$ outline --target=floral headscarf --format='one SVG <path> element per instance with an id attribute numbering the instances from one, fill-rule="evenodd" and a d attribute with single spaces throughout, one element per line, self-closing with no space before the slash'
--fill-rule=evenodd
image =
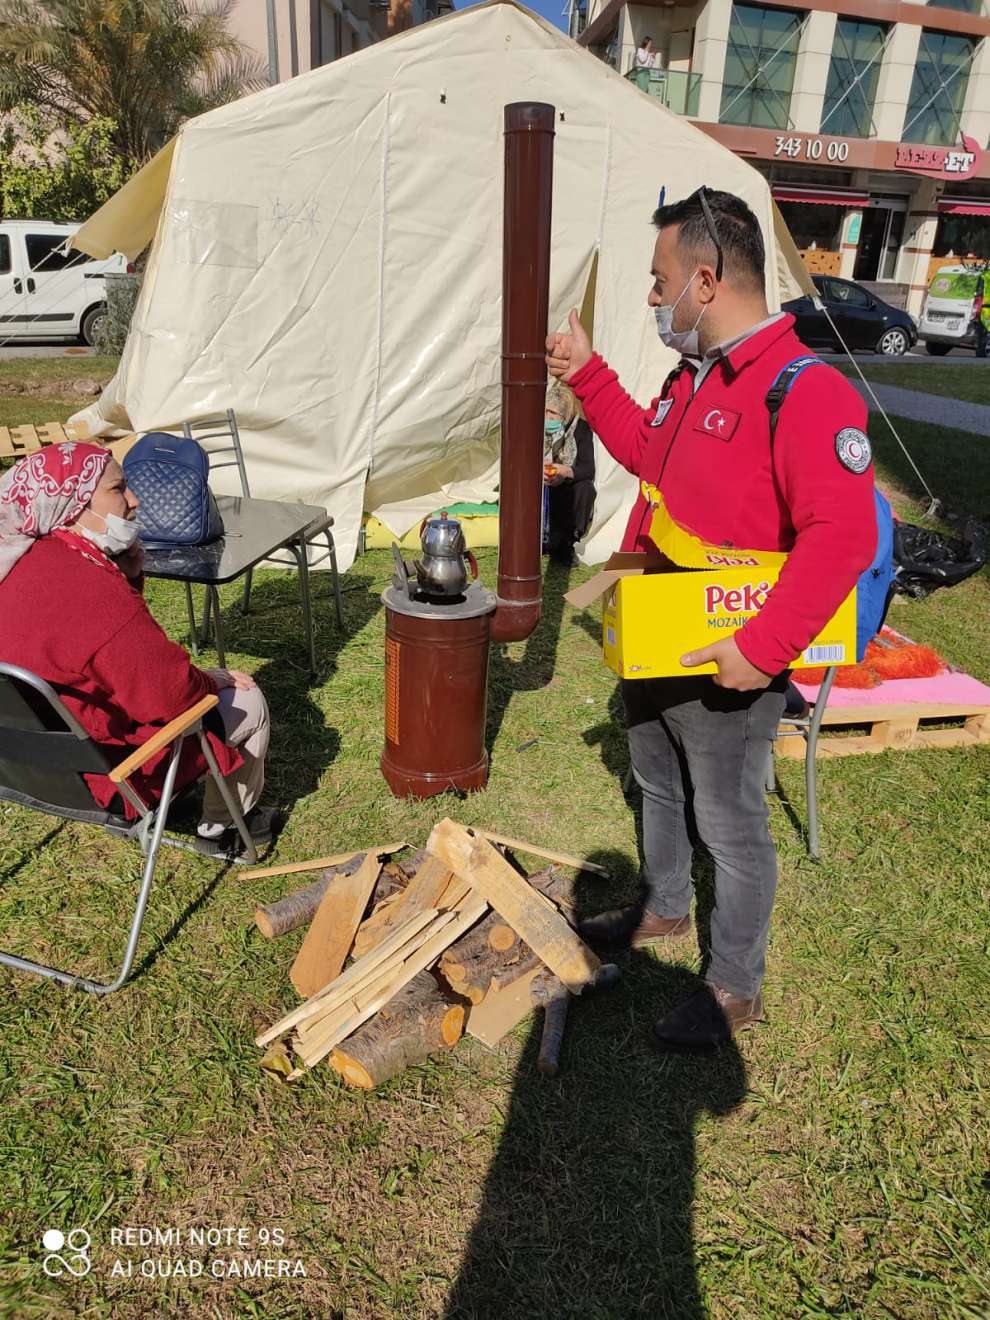
<path id="1" fill-rule="evenodd" d="M 0 582 L 4 579 L 36 539 L 72 524 L 87 507 L 111 457 L 106 449 L 86 443 L 66 442 L 20 458 L 0 482 Z"/>

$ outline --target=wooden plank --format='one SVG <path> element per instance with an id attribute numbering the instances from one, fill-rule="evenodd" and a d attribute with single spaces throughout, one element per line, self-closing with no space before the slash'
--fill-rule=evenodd
<path id="1" fill-rule="evenodd" d="M 359 853 L 367 851 L 371 855 L 377 857 L 398 852 L 407 847 L 406 843 L 400 842 L 368 849 L 358 848 L 345 852 L 304 862 L 269 867 L 251 868 L 239 873 L 239 879 L 252 879 L 292 874 L 329 867 L 348 861 Z"/>
<path id="2" fill-rule="evenodd" d="M 356 948 L 362 956 L 373 949 L 399 925 L 425 909 L 440 907 L 439 900 L 449 887 L 454 878 L 449 868 L 436 858 L 428 856 L 420 866 L 406 888 L 379 914 L 377 909 L 365 921 L 358 933 Z"/>
<path id="3" fill-rule="evenodd" d="M 543 970 L 542 964 L 538 964 L 523 976 L 503 988 L 490 991 L 482 1002 L 469 1008 L 465 1032 L 493 1049 L 500 1040 L 533 1010 L 530 993 L 532 982 Z"/>
<path id="4" fill-rule="evenodd" d="M 15 451 L 9 427 L 0 427 L 0 457 L 14 457 Z"/>
<path id="5" fill-rule="evenodd" d="M 990 741 L 990 713 L 986 713 L 972 716 L 965 721 L 965 729 L 979 741 Z"/>
<path id="6" fill-rule="evenodd" d="M 601 964 L 596 955 L 584 944 L 553 903 L 522 878 L 488 840 L 472 834 L 463 826 L 446 818 L 435 827 L 430 837 L 428 848 L 487 900 L 491 905 L 573 993 L 580 994 L 585 985 L 593 980 Z"/>
<path id="7" fill-rule="evenodd" d="M 290 980 L 301 996 L 309 997 L 340 975 L 383 865 L 376 856 L 370 853 L 352 876 L 341 876 L 331 883 L 315 914 L 290 972 Z"/>
<path id="8" fill-rule="evenodd" d="M 11 428 L 11 436 L 18 454 L 23 454 L 38 451 L 41 447 L 34 425 L 23 425 L 18 427 Z"/>
<path id="9" fill-rule="evenodd" d="M 294 1026 L 319 1012 L 326 1011 L 326 1002 L 331 995 L 343 996 L 367 980 L 370 975 L 397 951 L 409 942 L 440 915 L 434 912 L 425 912 L 406 924 L 372 953 L 354 963 L 333 982 L 304 1004 L 299 1006 L 256 1037 L 255 1044 L 263 1047 Z"/>
<path id="10" fill-rule="evenodd" d="M 304 1060 L 307 1067 L 312 1067 L 361 1026 L 371 1017 L 416 975 L 434 963 L 448 946 L 485 915 L 488 905 L 486 901 L 480 899 L 470 905 L 404 963 L 394 981 L 368 1002 L 351 1018 L 331 1034 L 324 1043 Z"/>
<path id="11" fill-rule="evenodd" d="M 38 424 L 36 428 L 40 443 L 44 446 L 64 443 L 73 437 L 68 437 L 63 425 L 57 422 L 47 422 L 49 423 Z"/>
<path id="12" fill-rule="evenodd" d="M 886 747 L 903 749 L 910 746 L 913 742 L 918 729 L 918 719 L 902 718 L 879 721 L 873 724 L 870 736 L 872 741 Z"/>
<path id="13" fill-rule="evenodd" d="M 946 719 L 990 712 L 990 706 L 931 703 L 905 703 L 888 705 L 836 707 L 828 706 L 823 717 L 823 725 L 837 725 L 871 724 L 878 721 L 908 718 L 923 719 Z"/>
<path id="14" fill-rule="evenodd" d="M 568 854 L 554 852 L 524 841 L 481 829 L 475 828 L 474 833 L 479 836 L 499 845 L 540 857 L 582 870 L 608 876 L 607 870 L 601 866 Z"/>

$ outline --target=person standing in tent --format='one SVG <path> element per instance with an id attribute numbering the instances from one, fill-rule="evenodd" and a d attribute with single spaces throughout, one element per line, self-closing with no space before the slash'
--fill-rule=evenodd
<path id="1" fill-rule="evenodd" d="M 622 544 L 623 551 L 650 551 L 651 508 L 642 486 L 658 487 L 671 517 L 710 544 L 790 553 L 761 611 L 735 633 L 681 658 L 685 670 L 714 662 L 717 675 L 621 681 L 633 772 L 643 791 L 643 900 L 590 919 L 581 931 L 593 944 L 637 946 L 690 935 L 692 845 L 702 841 L 715 861 L 715 901 L 705 985 L 653 1028 L 658 1043 L 667 1048 L 711 1047 L 763 1018 L 761 989 L 778 870 L 763 790 L 774 736 L 784 705 L 788 666 L 826 624 L 873 558 L 878 535 L 865 403 L 840 372 L 814 360 L 795 376 L 772 435 L 766 395 L 784 368 L 810 356 L 795 334 L 793 316 L 768 311 L 765 293 L 765 250 L 758 222 L 744 202 L 729 193 L 702 188 L 685 200 L 658 208 L 649 303 L 661 342 L 682 355 L 647 410 L 631 398 L 593 347 L 575 311 L 570 312 L 570 333 L 547 337 L 547 362 L 550 373 L 570 384 L 604 447 L 642 483 Z"/>
<path id="2" fill-rule="evenodd" d="M 594 482 L 595 469 L 594 440 L 590 427 L 582 417 L 573 391 L 560 381 L 553 380 L 547 392 L 545 410 L 545 459 L 544 476 L 548 502 L 548 551 L 551 563 L 571 567 L 574 561 L 574 546 L 585 534 L 592 521 L 596 492 Z"/>

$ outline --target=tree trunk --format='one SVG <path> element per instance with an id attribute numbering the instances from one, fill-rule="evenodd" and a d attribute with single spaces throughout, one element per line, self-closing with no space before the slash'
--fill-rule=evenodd
<path id="1" fill-rule="evenodd" d="M 434 1053 L 451 1048 L 462 1036 L 465 1017 L 465 1007 L 445 996 L 430 973 L 423 970 L 362 1027 L 333 1051 L 330 1057 L 331 1064 L 348 1084 L 370 1090 Z"/>

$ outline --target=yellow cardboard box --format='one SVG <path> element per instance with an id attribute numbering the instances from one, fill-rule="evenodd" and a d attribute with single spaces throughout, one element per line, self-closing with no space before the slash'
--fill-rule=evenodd
<path id="1" fill-rule="evenodd" d="M 603 647 L 605 663 L 619 676 L 630 679 L 716 673 L 714 663 L 687 670 L 680 663 L 681 655 L 733 634 L 761 609 L 787 557 L 786 553 L 728 549 L 707 544 L 674 522 L 654 488 L 643 486 L 655 509 L 650 534 L 662 555 L 615 554 L 597 575 L 565 597 L 580 609 L 603 595 Z M 830 665 L 850 665 L 856 662 L 856 594 L 854 589 L 819 635 L 790 666 L 796 669 Z"/>

